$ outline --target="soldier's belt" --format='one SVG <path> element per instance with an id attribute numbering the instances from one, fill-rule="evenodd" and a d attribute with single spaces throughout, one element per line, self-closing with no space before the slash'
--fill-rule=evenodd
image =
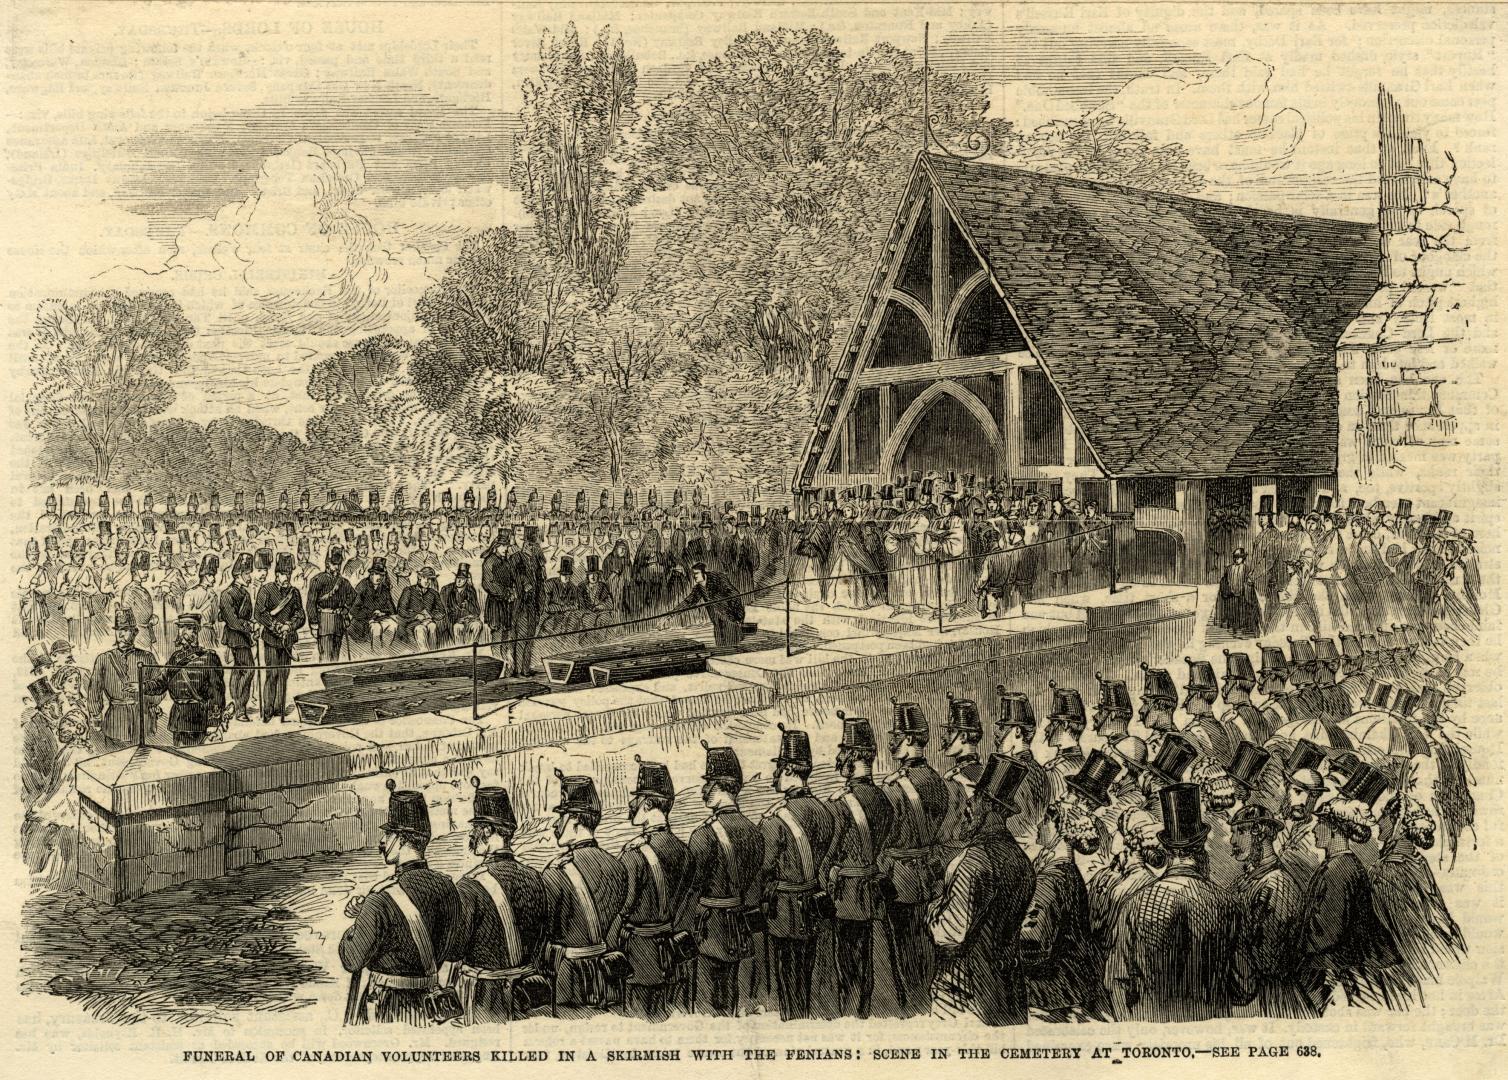
<path id="1" fill-rule="evenodd" d="M 903 861 L 909 861 L 929 857 L 933 854 L 931 847 L 923 848 L 889 849 L 888 853 L 892 859 Z"/>
<path id="2" fill-rule="evenodd" d="M 591 945 L 574 947 L 570 946 L 560 946 L 561 955 L 568 960 L 580 960 L 597 958 L 607 954 L 607 946 L 601 943 Z"/>
<path id="3" fill-rule="evenodd" d="M 703 908 L 734 910 L 744 908 L 744 904 L 741 898 L 725 897 L 701 897 L 698 902 Z"/>
<path id="4" fill-rule="evenodd" d="M 799 894 L 815 891 L 820 887 L 818 881 L 798 882 L 776 881 L 773 885 L 773 890 L 778 893 Z"/>
<path id="5" fill-rule="evenodd" d="M 434 988 L 438 985 L 437 977 L 433 975 L 423 975 L 415 976 L 397 975 L 378 972 L 369 972 L 371 986 L 397 990 L 426 990 Z"/>
<path id="6" fill-rule="evenodd" d="M 673 931 L 673 924 L 669 921 L 657 923 L 643 923 L 639 924 L 625 923 L 624 928 L 629 932 L 637 936 L 649 937 L 662 935 Z"/>
<path id="7" fill-rule="evenodd" d="M 530 965 L 504 969 L 484 969 L 462 964 L 460 970 L 462 976 L 479 981 L 510 981 L 525 977 L 533 973 L 535 969 Z"/>
<path id="8" fill-rule="evenodd" d="M 840 866 L 835 868 L 836 876 L 848 878 L 867 878 L 881 876 L 877 866 Z"/>

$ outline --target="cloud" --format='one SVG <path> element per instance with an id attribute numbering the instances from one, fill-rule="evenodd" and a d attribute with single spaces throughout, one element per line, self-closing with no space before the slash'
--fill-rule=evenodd
<path id="1" fill-rule="evenodd" d="M 1084 110 L 1067 99 L 1046 93 L 1035 83 L 1027 81 L 992 82 L 987 86 L 989 105 L 986 116 L 992 119 L 1004 119 L 1013 123 L 1017 131 L 1027 132 L 1054 121 L 1078 119 Z"/>
<path id="2" fill-rule="evenodd" d="M 1191 164 L 1214 183 L 1238 183 L 1245 179 L 1273 176 L 1287 168 L 1307 129 L 1304 115 L 1292 108 L 1273 108 L 1269 100 L 1269 86 L 1273 70 L 1267 63 L 1239 53 L 1213 74 L 1205 75 L 1178 68 L 1133 79 L 1096 110 L 1118 114 L 1132 128 L 1143 130 L 1157 143 L 1180 142 L 1189 150 Z"/>

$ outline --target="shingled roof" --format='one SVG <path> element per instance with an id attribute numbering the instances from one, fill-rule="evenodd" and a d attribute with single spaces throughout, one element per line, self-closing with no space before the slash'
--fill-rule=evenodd
<path id="1" fill-rule="evenodd" d="M 1369 225 L 1287 215 L 927 154 L 923 159 L 954 217 L 986 265 L 1080 429 L 1109 473 L 1116 476 L 1324 475 L 1337 468 L 1338 413 L 1335 343 L 1378 286 L 1378 233 Z"/>

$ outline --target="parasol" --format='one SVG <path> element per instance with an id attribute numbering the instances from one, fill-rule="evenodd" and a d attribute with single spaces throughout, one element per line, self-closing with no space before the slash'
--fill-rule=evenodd
<path id="1" fill-rule="evenodd" d="M 1340 725 L 1321 717 L 1314 717 L 1292 721 L 1278 729 L 1276 736 L 1296 742 L 1300 740 L 1308 740 L 1322 747 L 1333 749 L 1355 749 L 1354 741 Z"/>
<path id="2" fill-rule="evenodd" d="M 1429 739 L 1417 724 L 1392 712 L 1367 708 L 1347 719 L 1346 728 L 1358 746 L 1371 747 L 1392 758 L 1407 758 L 1431 755 Z"/>

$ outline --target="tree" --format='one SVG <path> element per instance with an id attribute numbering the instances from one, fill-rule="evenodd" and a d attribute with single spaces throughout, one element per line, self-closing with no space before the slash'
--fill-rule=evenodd
<path id="1" fill-rule="evenodd" d="M 175 392 L 159 372 L 178 372 L 188 365 L 188 342 L 196 332 L 175 299 L 167 293 L 144 293 L 130 296 L 115 290 L 90 292 L 73 304 L 57 298 L 40 303 L 31 335 L 30 367 L 33 382 L 25 403 L 29 430 L 40 440 L 89 448 L 95 481 L 108 484 L 113 462 L 133 427 L 162 412 L 174 401 Z"/>
<path id="2" fill-rule="evenodd" d="M 311 370 L 308 386 L 309 397 L 313 400 L 328 403 L 336 402 L 360 404 L 372 388 L 394 376 L 412 349 L 410 343 L 390 334 L 380 334 L 363 339 L 347 349 L 339 351 L 320 361 Z"/>
<path id="3" fill-rule="evenodd" d="M 1154 147 L 1146 134 L 1128 128 L 1120 116 L 1098 110 L 1074 122 L 1058 121 L 1042 126 L 1012 147 L 1015 162 L 1032 169 L 1157 191 L 1192 195 L 1205 187 L 1206 179 L 1191 167 L 1187 149 L 1177 142 Z"/>
<path id="4" fill-rule="evenodd" d="M 633 113 L 638 71 L 633 60 L 625 54 L 621 35 L 611 43 L 609 29 L 603 28 L 584 58 L 574 22 L 560 39 L 546 32 L 542 39 L 538 79 L 523 83 L 522 134 L 518 141 L 515 169 L 526 208 L 533 217 L 546 254 L 562 260 L 588 284 L 598 304 L 606 305 L 617 292 L 617 271 L 627 247 L 629 229 L 626 206 L 608 162 L 622 145 L 624 133 Z"/>

